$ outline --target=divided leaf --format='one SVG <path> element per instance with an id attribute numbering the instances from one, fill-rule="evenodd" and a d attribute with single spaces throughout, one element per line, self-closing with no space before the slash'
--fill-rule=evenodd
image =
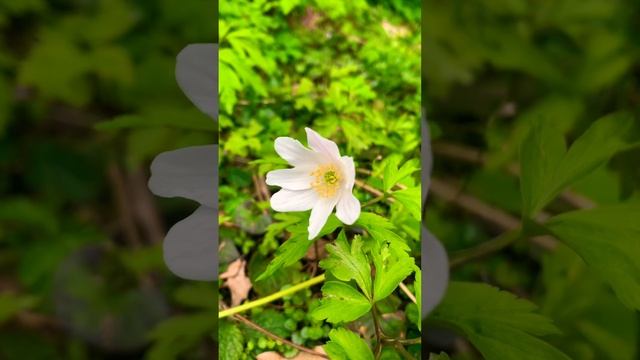
<path id="1" fill-rule="evenodd" d="M 355 333 L 343 328 L 337 328 L 339 329 L 334 329 L 328 334 L 331 340 L 325 345 L 324 349 L 332 360 L 374 360 L 374 355 L 367 343 Z"/>
<path id="2" fill-rule="evenodd" d="M 599 119 L 573 143 L 570 149 L 566 152 L 566 146 L 562 135 L 549 121 L 539 122 L 535 125 L 521 146 L 520 160 L 522 169 L 521 186 L 523 204 L 523 214 L 527 217 L 532 217 L 546 205 L 565 188 L 582 178 L 603 164 L 618 152 L 637 146 L 640 142 L 633 138 L 633 118 L 625 113 L 616 113 Z"/>
<path id="3" fill-rule="evenodd" d="M 383 299 L 390 295 L 398 286 L 402 281 L 414 271 L 415 267 L 414 261 L 407 252 L 392 245 L 386 244 L 375 248 L 371 253 L 376 270 L 374 285 L 374 301 L 378 301 Z"/>
<path id="4" fill-rule="evenodd" d="M 392 192 L 394 198 L 402 204 L 410 213 L 416 220 L 421 221 L 421 187 L 412 187 L 401 190 Z"/>
<path id="5" fill-rule="evenodd" d="M 575 211 L 562 214 L 551 219 L 544 226 L 559 239 L 571 248 L 592 268 L 601 275 L 602 279 L 610 284 L 621 302 L 630 308 L 640 309 L 640 244 L 640 203 L 600 207 L 595 209 Z"/>
<path id="6" fill-rule="evenodd" d="M 347 282 L 354 279 L 360 288 L 367 297 L 371 299 L 371 268 L 368 260 L 362 248 L 363 244 L 360 236 L 355 236 L 350 247 L 346 237 L 345 232 L 341 231 L 334 245 L 327 245 L 326 249 L 329 254 L 328 257 L 320 262 L 320 266 L 324 269 L 330 272 L 338 279 Z"/>
<path id="7" fill-rule="evenodd" d="M 514 295 L 510 293 L 485 284 L 476 283 L 452 282 L 449 286 L 447 294 L 444 300 L 431 316 L 435 319 L 448 323 L 463 333 L 487 360 L 536 360 L 540 359 L 553 360 L 557 359 L 568 360 L 569 358 L 559 350 L 537 337 L 551 334 L 555 334 L 559 332 L 549 319 L 541 315 L 534 313 L 536 306 L 527 300 L 519 299 Z"/>
<path id="8" fill-rule="evenodd" d="M 371 310 L 371 304 L 367 298 L 347 283 L 336 281 L 327 281 L 322 288 L 323 296 L 319 306 L 312 311 L 312 316 L 318 320 L 326 319 L 327 321 L 332 323 L 349 322 L 357 319 L 366 313 Z"/>
<path id="9" fill-rule="evenodd" d="M 412 174 L 416 171 L 420 170 L 419 163 L 417 159 L 412 159 L 406 162 L 399 168 L 400 157 L 391 157 L 388 161 L 384 171 L 384 178 L 383 180 L 384 192 L 389 192 L 393 186 L 401 181 L 408 176 Z"/>

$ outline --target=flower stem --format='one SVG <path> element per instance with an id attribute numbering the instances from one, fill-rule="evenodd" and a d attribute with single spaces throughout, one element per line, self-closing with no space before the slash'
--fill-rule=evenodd
<path id="1" fill-rule="evenodd" d="M 501 250 L 514 242 L 520 237 L 522 233 L 520 229 L 515 229 L 517 230 L 508 231 L 493 239 L 482 243 L 472 248 L 462 250 L 451 255 L 450 267 L 453 268 L 468 262 L 488 255 Z"/>
<path id="2" fill-rule="evenodd" d="M 235 314 L 246 311 L 250 309 L 264 305 L 301 290 L 322 282 L 325 280 L 325 274 L 320 275 L 315 277 L 302 283 L 298 284 L 265 297 L 230 308 L 219 312 L 219 318 L 223 318 Z"/>

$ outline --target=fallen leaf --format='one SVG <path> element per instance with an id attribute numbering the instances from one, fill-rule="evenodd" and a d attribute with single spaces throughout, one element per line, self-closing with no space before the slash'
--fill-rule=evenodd
<path id="1" fill-rule="evenodd" d="M 226 271 L 220 275 L 220 279 L 227 281 L 222 285 L 228 287 L 231 293 L 232 300 L 231 305 L 236 306 L 246 299 L 252 287 L 252 284 L 250 280 L 246 275 L 246 262 L 242 259 L 238 259 L 230 263 Z"/>
<path id="2" fill-rule="evenodd" d="M 383 20 L 381 25 L 390 38 L 401 38 L 406 36 L 409 35 L 409 29 L 406 27 L 401 25 L 397 26 L 392 24 L 389 22 L 385 20 Z"/>

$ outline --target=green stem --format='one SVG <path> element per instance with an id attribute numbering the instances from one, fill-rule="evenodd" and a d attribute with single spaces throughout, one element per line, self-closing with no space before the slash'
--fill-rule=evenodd
<path id="1" fill-rule="evenodd" d="M 379 196 L 370 200 L 361 206 L 363 207 L 363 208 L 374 204 L 381 201 L 385 199 L 385 195 L 380 195 L 382 196 Z"/>
<path id="2" fill-rule="evenodd" d="M 502 234 L 494 239 L 482 243 L 474 247 L 457 252 L 452 255 L 450 262 L 450 267 L 453 268 L 461 265 L 470 261 L 478 259 L 503 249 L 513 243 L 520 237 L 522 232 L 519 228 Z"/>
<path id="3" fill-rule="evenodd" d="M 265 297 L 230 308 L 219 312 L 219 318 L 223 318 L 232 315 L 249 310 L 250 309 L 264 305 L 301 290 L 322 282 L 325 280 L 325 274 L 320 275 L 315 277 L 302 283 L 298 284 Z"/>

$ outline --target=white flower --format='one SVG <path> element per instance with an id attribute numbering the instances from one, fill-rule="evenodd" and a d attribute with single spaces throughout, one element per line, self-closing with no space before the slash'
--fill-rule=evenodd
<path id="1" fill-rule="evenodd" d="M 305 128 L 310 149 L 305 147 L 297 140 L 287 137 L 280 137 L 275 140 L 275 150 L 279 156 L 288 162 L 294 168 L 275 170 L 267 173 L 266 180 L 267 185 L 279 186 L 283 188 L 271 197 L 271 207 L 276 211 L 282 212 L 311 210 L 308 229 L 310 240 L 316 237 L 325 224 L 332 211 L 336 207 L 336 215 L 339 220 L 348 225 L 353 224 L 360 215 L 360 203 L 352 192 L 355 181 L 355 169 L 353 158 L 346 156 L 341 157 L 337 146 L 334 142 L 324 138 L 311 129 Z"/>

